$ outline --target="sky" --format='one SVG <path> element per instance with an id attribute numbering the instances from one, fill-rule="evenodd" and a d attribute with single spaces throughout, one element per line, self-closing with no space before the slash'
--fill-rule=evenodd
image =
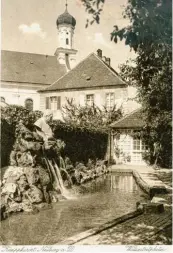
<path id="1" fill-rule="evenodd" d="M 65 9 L 65 0 L 1 0 L 1 49 L 7 50 L 42 54 L 49 55 L 54 55 L 55 52 L 58 45 L 56 21 L 59 15 L 63 13 Z M 77 57 L 77 63 L 99 48 L 103 50 L 103 55 L 111 58 L 111 66 L 118 71 L 118 66 L 130 58 L 135 57 L 134 53 L 130 51 L 129 47 L 125 45 L 124 41 L 116 43 L 110 41 L 110 34 L 112 31 L 115 24 L 121 27 L 128 25 L 129 21 L 123 18 L 122 14 L 123 10 L 123 5 L 126 5 L 126 0 L 106 0 L 101 17 L 100 25 L 95 23 L 87 28 L 85 26 L 88 15 L 80 0 L 68 0 L 68 12 L 75 17 L 77 23 L 76 24 L 74 38 L 74 48 L 78 50 Z"/>

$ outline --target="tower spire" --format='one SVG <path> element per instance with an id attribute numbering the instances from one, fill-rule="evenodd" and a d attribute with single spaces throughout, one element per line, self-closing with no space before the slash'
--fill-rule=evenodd
<path id="1" fill-rule="evenodd" d="M 66 8 L 66 12 L 67 10 L 68 5 L 67 0 L 66 1 L 66 5 L 65 3 Z"/>
<path id="2" fill-rule="evenodd" d="M 68 0 L 63 0 L 63 1 L 65 5 L 65 10 L 57 19 L 56 23 L 58 31 L 58 36 L 59 46 L 56 51 L 55 54 L 60 64 L 65 64 L 67 69 L 68 70 L 72 69 L 75 65 L 75 56 L 77 52 L 78 51 L 73 48 L 73 42 L 74 30 L 76 25 L 76 21 L 74 17 L 68 12 Z"/>

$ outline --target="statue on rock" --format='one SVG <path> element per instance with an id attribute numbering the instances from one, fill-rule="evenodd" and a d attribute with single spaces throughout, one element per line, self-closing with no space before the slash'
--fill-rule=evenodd
<path id="1" fill-rule="evenodd" d="M 61 153 L 65 146 L 63 141 L 55 139 L 52 130 L 49 125 L 49 123 L 52 119 L 52 113 L 50 110 L 46 110 L 43 116 L 34 123 L 35 128 L 32 132 L 20 122 L 19 123 L 16 129 L 16 139 L 10 157 L 10 165 L 6 170 L 3 176 L 1 187 L 1 200 L 0 213 L 2 219 L 11 213 L 22 211 L 33 212 L 37 212 L 39 208 L 50 207 L 50 203 L 63 199 L 67 197 L 71 197 L 67 188 L 71 187 L 74 184 L 79 185 L 97 177 L 103 174 L 108 173 L 107 166 L 104 161 L 97 160 L 96 162 L 89 159 L 87 166 L 82 162 L 76 162 L 75 167 L 73 165 L 68 157 L 62 158 Z"/>
<path id="2" fill-rule="evenodd" d="M 60 196 L 64 191 L 64 185 L 61 173 L 64 175 L 65 168 L 60 169 L 60 164 L 62 164 L 62 159 L 60 153 L 65 146 L 64 142 L 60 140 L 56 140 L 53 136 L 53 132 L 48 124 L 52 117 L 52 113 L 50 111 L 46 111 L 43 116 L 43 117 L 38 120 L 34 124 L 36 128 L 33 133 L 20 122 L 16 130 L 17 134 L 17 137 L 10 156 L 10 166 L 7 168 L 3 177 L 2 186 L 2 202 L 1 206 L 6 214 L 8 214 L 19 211 L 35 211 L 44 206 L 63 198 Z M 71 184 L 71 182 L 66 174 L 66 178 Z"/>

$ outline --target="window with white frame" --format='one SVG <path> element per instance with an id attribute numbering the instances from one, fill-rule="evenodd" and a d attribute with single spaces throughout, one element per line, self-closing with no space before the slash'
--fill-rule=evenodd
<path id="1" fill-rule="evenodd" d="M 142 157 L 141 153 L 137 152 L 133 152 L 132 157 L 133 163 L 137 163 L 138 164 L 142 162 Z"/>
<path id="2" fill-rule="evenodd" d="M 137 138 L 137 137 L 133 139 L 133 150 L 137 152 L 139 151 L 140 152 L 145 151 L 147 148 L 146 144 L 139 138 Z"/>
<path id="3" fill-rule="evenodd" d="M 109 93 L 106 93 L 106 107 L 109 111 L 110 110 L 114 107 L 115 103 L 115 97 L 113 92 Z"/>
<path id="4" fill-rule="evenodd" d="M 120 150 L 123 152 L 130 152 L 131 146 L 131 140 L 129 136 L 127 135 L 121 135 L 120 137 L 119 144 Z"/>
<path id="5" fill-rule="evenodd" d="M 86 97 L 86 106 L 93 106 L 94 104 L 94 94 L 87 94 Z"/>
<path id="6" fill-rule="evenodd" d="M 50 96 L 52 97 L 47 97 L 46 100 L 46 109 L 50 109 L 54 111 L 55 110 L 60 110 L 61 108 L 61 97 L 59 96 Z"/>
<path id="7" fill-rule="evenodd" d="M 143 140 L 141 146 L 142 144 L 142 151 L 148 150 L 148 147 L 144 141 Z"/>
<path id="8" fill-rule="evenodd" d="M 57 108 L 57 100 L 56 96 L 52 96 L 51 98 L 50 96 L 50 105 L 51 109 L 50 107 L 51 110 L 56 110 Z"/>
<path id="9" fill-rule="evenodd" d="M 137 151 L 141 151 L 141 142 L 140 138 L 134 138 L 133 141 L 133 150 Z"/>
<path id="10" fill-rule="evenodd" d="M 133 148 L 132 157 L 133 163 L 139 164 L 143 162 L 142 152 L 143 153 L 146 149 L 147 151 L 147 145 L 143 142 L 145 141 L 142 141 L 140 137 L 134 137 L 133 140 Z"/>

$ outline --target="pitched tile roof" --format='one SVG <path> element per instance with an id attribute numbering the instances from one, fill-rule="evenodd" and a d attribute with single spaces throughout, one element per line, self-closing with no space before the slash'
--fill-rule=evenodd
<path id="1" fill-rule="evenodd" d="M 60 65 L 57 61 L 56 57 L 54 56 L 43 55 L 39 54 L 35 54 L 20 52 L 2 50 L 1 53 L 1 80 L 5 81 L 16 82 L 23 82 L 41 84 L 50 84 L 59 78 L 66 73 L 66 69 L 65 65 Z"/>
<path id="2" fill-rule="evenodd" d="M 142 113 L 142 109 L 140 109 L 142 108 L 138 109 L 132 112 L 128 115 L 118 121 L 111 124 L 110 126 L 115 129 L 115 128 L 118 129 L 125 129 L 138 128 L 142 128 L 144 125 L 144 121 L 143 121 L 141 113 Z"/>
<path id="3" fill-rule="evenodd" d="M 100 58 L 93 53 L 86 58 L 78 64 L 75 68 L 70 71 L 65 75 L 55 82 L 52 85 L 41 90 L 39 91 L 51 91 L 69 89 L 78 89 L 90 87 L 96 87 L 111 86 L 126 85 L 125 83 L 112 68 L 108 67 Z"/>

